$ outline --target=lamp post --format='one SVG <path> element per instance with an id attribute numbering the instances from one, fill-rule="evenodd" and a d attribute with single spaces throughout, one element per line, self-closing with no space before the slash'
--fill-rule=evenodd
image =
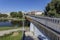
<path id="1" fill-rule="evenodd" d="M 23 21 L 23 32 L 24 30 L 24 19 Z M 23 14 L 23 20 L 24 18 L 24 12 Z"/>
<path id="2" fill-rule="evenodd" d="M 22 33 L 23 37 L 23 40 L 25 39 L 25 33 L 24 24 L 24 20 L 22 20 L 23 26 L 22 24 L 23 29 Z M 23 12 L 23 19 L 25 19 L 24 14 Z"/>

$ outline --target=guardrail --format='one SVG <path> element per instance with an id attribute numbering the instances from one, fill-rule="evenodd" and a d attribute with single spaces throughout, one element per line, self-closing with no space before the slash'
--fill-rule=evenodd
<path id="1" fill-rule="evenodd" d="M 60 24 L 60 18 L 55 18 L 47 17 L 43 16 L 45 17 L 41 16 L 40 16 L 28 15 L 29 16 L 41 19 L 45 20 L 58 24 Z"/>

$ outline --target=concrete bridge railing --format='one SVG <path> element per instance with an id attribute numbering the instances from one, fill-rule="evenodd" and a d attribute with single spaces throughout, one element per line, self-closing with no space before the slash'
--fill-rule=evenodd
<path id="1" fill-rule="evenodd" d="M 41 30 L 46 33 L 45 34 L 47 34 L 49 37 L 52 38 L 52 40 L 60 40 L 60 18 L 50 18 L 50 17 L 38 17 L 38 16 L 31 16 L 31 15 L 26 15 L 26 17 L 30 22 L 34 23 L 35 25 L 40 26 L 40 30 Z M 44 27 L 41 27 L 40 24 L 43 25 Z M 52 32 L 54 32 L 53 34 Z M 35 21 L 35 22 L 32 21 Z M 50 31 L 50 30 L 52 30 Z M 58 34 L 56 35 L 56 34 Z M 35 23 L 36 22 L 36 23 Z M 39 28 L 38 28 L 39 29 Z"/>

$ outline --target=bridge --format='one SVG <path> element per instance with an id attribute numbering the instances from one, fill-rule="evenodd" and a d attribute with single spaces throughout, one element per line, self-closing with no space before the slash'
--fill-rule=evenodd
<path id="1" fill-rule="evenodd" d="M 43 33 L 44 36 L 48 38 L 48 40 L 60 40 L 60 18 L 53 18 L 40 16 L 29 15 L 25 15 L 26 18 L 29 22 L 30 20 L 30 31 L 32 31 L 34 35 L 38 36 L 36 37 L 42 36 L 40 34 Z M 33 25 L 35 26 L 32 26 Z M 40 32 L 41 32 L 41 33 L 40 33 Z"/>

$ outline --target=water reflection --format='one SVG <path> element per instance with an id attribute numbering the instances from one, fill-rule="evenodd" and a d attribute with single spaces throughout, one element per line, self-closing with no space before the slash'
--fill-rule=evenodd
<path id="1" fill-rule="evenodd" d="M 0 20 L 0 27 L 5 26 L 22 26 L 22 21 L 15 21 L 11 20 L 13 21 L 5 20 Z"/>

